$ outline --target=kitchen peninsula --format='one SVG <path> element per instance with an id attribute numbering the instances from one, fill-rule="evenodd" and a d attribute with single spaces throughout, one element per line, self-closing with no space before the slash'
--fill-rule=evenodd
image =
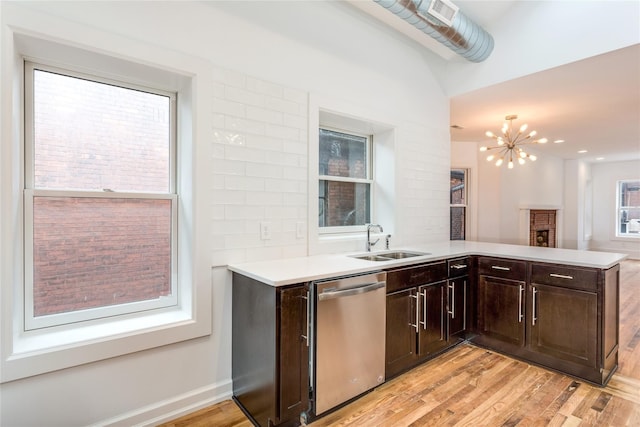
<path id="1" fill-rule="evenodd" d="M 391 251 L 354 254 L 334 254 L 232 265 L 233 279 L 233 363 L 234 400 L 257 425 L 296 425 L 316 417 L 316 352 L 318 294 L 316 284 L 328 280 L 380 272 L 386 275 L 386 332 L 377 338 L 385 343 L 385 373 L 379 381 L 385 381 L 426 361 L 465 340 L 544 367 L 566 373 L 598 385 L 605 385 L 617 368 L 619 308 L 619 262 L 627 256 L 622 254 L 461 241 L 403 247 L 399 259 L 367 256 Z M 338 313 L 335 326 L 340 326 Z"/>

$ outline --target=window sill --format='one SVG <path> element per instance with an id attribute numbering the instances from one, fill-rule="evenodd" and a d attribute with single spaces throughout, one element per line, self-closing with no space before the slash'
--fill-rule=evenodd
<path id="1" fill-rule="evenodd" d="M 6 349 L 8 354 L 3 356 L 1 383 L 78 365 L 190 339 L 209 334 L 209 330 L 196 322 L 186 310 L 174 309 L 173 310 L 116 320 L 99 322 L 84 326 L 73 325 L 64 329 L 29 331 L 16 336 L 13 341 L 13 350 Z"/>
<path id="2" fill-rule="evenodd" d="M 620 236 L 622 235 L 617 235 L 611 240 L 620 241 L 635 242 L 639 240 L 640 240 L 640 233 L 637 233 L 639 234 Z"/>

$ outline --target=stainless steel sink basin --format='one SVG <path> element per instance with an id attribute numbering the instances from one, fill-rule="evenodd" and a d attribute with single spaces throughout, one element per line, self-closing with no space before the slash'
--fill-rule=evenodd
<path id="1" fill-rule="evenodd" d="M 392 251 L 390 252 L 386 252 L 373 254 L 357 255 L 353 255 L 354 258 L 359 259 L 370 261 L 387 261 L 408 258 L 427 255 L 430 255 L 430 253 L 419 252 L 399 251 Z"/>

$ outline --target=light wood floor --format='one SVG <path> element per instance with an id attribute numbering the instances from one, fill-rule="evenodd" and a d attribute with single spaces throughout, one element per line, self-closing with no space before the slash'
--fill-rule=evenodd
<path id="1" fill-rule="evenodd" d="M 620 338 L 619 369 L 606 388 L 595 387 L 567 376 L 550 371 L 468 344 L 464 344 L 386 383 L 354 402 L 310 424 L 311 427 L 430 426 L 622 426 L 640 426 L 640 261 L 624 261 L 621 265 Z M 252 425 L 233 402 L 229 400 L 162 425 L 164 427 L 199 427 L 203 426 L 248 427 Z"/>

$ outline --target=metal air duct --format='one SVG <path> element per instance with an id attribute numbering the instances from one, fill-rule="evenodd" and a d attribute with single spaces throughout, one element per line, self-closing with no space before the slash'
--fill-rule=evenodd
<path id="1" fill-rule="evenodd" d="M 480 26 L 465 15 L 448 1 L 444 0 L 373 0 L 377 3 L 423 32 L 430 36 L 461 56 L 472 62 L 480 62 L 484 60 L 491 54 L 494 44 L 493 37 Z M 434 12 L 434 5 L 436 10 L 443 11 L 442 15 Z M 450 26 L 446 21 L 451 17 Z M 436 16 L 440 16 L 439 20 Z"/>

